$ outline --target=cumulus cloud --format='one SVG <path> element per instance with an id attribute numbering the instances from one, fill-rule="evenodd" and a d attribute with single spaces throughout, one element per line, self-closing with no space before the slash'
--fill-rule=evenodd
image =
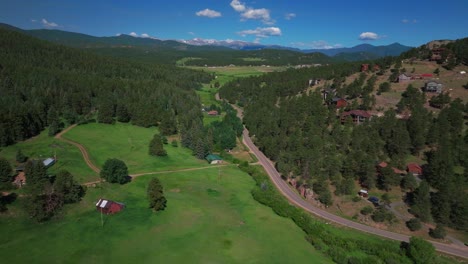
<path id="1" fill-rule="evenodd" d="M 280 28 L 276 27 L 267 27 L 263 28 L 258 28 L 250 30 L 246 30 L 238 32 L 238 34 L 244 37 L 248 35 L 254 35 L 254 36 L 263 38 L 271 36 L 281 36 L 282 33 Z"/>
<path id="2" fill-rule="evenodd" d="M 233 0 L 230 4 L 233 9 L 238 12 L 244 12 L 246 10 L 246 6 L 244 4 L 237 0 Z"/>
<path id="3" fill-rule="evenodd" d="M 232 6 L 235 11 L 240 12 L 242 20 L 246 20 L 251 19 L 256 20 L 260 20 L 265 24 L 266 24 L 270 25 L 275 23 L 275 21 L 271 19 L 269 10 L 264 8 L 256 9 L 249 7 L 245 6 L 245 4 L 237 0 L 233 0 L 230 5 Z"/>
<path id="4" fill-rule="evenodd" d="M 291 19 L 296 17 L 296 14 L 294 13 L 288 13 L 286 14 L 285 15 L 285 19 L 287 20 L 291 20 Z"/>
<path id="5" fill-rule="evenodd" d="M 149 38 L 150 36 L 146 33 L 144 33 L 140 35 L 142 36 L 140 37 L 145 38 Z"/>
<path id="6" fill-rule="evenodd" d="M 129 35 L 133 37 L 138 37 L 138 34 L 134 32 L 129 33 Z"/>
<path id="7" fill-rule="evenodd" d="M 206 9 L 196 12 L 196 15 L 199 16 L 207 17 L 212 18 L 221 17 L 221 13 L 217 11 L 209 9 Z"/>
<path id="8" fill-rule="evenodd" d="M 42 25 L 45 27 L 53 28 L 54 27 L 58 27 L 60 26 L 56 23 L 47 21 L 47 20 L 43 18 L 41 21 Z"/>
<path id="9" fill-rule="evenodd" d="M 377 34 L 373 32 L 364 32 L 360 34 L 359 37 L 360 40 L 376 40 L 380 38 L 381 37 Z"/>

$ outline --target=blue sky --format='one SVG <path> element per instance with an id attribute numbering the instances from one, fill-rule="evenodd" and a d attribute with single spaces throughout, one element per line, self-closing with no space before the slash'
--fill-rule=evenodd
<path id="1" fill-rule="evenodd" d="M 111 36 L 121 33 L 145 37 L 154 37 L 162 39 L 190 39 L 197 38 L 223 40 L 238 40 L 295 47 L 304 49 L 316 48 L 349 47 L 364 43 L 376 45 L 384 45 L 396 42 L 411 46 L 418 46 L 435 39 L 454 39 L 468 37 L 468 0 L 386 1 L 372 0 L 353 1 L 278 0 L 173 0 L 114 0 L 0 0 L 0 22 L 7 23 L 25 29 L 47 28 L 78 32 L 96 36 Z"/>

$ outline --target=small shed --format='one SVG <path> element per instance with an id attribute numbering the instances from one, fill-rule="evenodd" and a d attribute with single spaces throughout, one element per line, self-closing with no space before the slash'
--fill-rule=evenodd
<path id="1" fill-rule="evenodd" d="M 442 92 L 443 88 L 443 84 L 437 81 L 432 80 L 427 82 L 426 81 L 424 91 L 427 92 L 443 93 Z"/>
<path id="2" fill-rule="evenodd" d="M 125 208 L 125 204 L 105 199 L 100 199 L 96 204 L 96 210 L 104 214 L 114 214 L 119 212 Z"/>
<path id="3" fill-rule="evenodd" d="M 47 168 L 55 164 L 55 159 L 53 158 L 48 158 L 44 160 L 43 161 L 43 165 Z"/>
<path id="4" fill-rule="evenodd" d="M 215 154 L 210 154 L 205 157 L 205 159 L 211 164 L 221 164 L 223 161 L 221 157 Z"/>
<path id="5" fill-rule="evenodd" d="M 359 196 L 366 198 L 368 197 L 368 191 L 364 189 L 362 189 L 358 192 Z"/>
<path id="6" fill-rule="evenodd" d="M 211 111 L 210 112 L 209 110 L 208 115 L 213 116 L 217 116 L 218 115 L 218 111 L 214 110 Z"/>

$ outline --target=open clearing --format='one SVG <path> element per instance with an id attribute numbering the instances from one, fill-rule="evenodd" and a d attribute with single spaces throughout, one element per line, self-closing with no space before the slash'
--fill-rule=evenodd
<path id="1" fill-rule="evenodd" d="M 98 167 L 102 167 L 106 160 L 110 158 L 115 158 L 123 160 L 127 165 L 130 174 L 139 173 L 161 171 L 207 166 L 207 162 L 203 160 L 198 160 L 192 156 L 192 152 L 188 149 L 180 147 L 174 147 L 169 144 L 163 146 L 169 155 L 165 157 L 156 157 L 148 155 L 148 145 L 154 134 L 158 132 L 156 128 L 145 128 L 123 123 L 117 123 L 113 125 L 101 124 L 94 123 L 78 126 L 63 135 L 63 137 L 80 143 L 88 150 L 91 159 Z"/>
<path id="2" fill-rule="evenodd" d="M 164 174 L 156 176 L 162 181 L 169 206 L 162 212 L 154 213 L 147 207 L 146 192 L 147 184 L 152 176 L 141 177 L 126 185 L 117 185 L 103 184 L 101 188 L 89 188 L 85 197 L 78 205 L 67 206 L 62 218 L 46 223 L 38 224 L 23 216 L 18 208 L 21 202 L 17 201 L 10 208 L 9 213 L 0 216 L 0 254 L 4 263 L 128 263 L 136 260 L 140 263 L 312 263 L 332 263 L 317 251 L 304 239 L 305 234 L 290 220 L 278 216 L 269 208 L 254 201 L 250 193 L 254 183 L 251 177 L 234 167 L 221 167 L 221 178 L 217 168 L 198 171 Z M 102 228 L 100 215 L 95 208 L 95 202 L 101 197 L 125 203 L 126 207 L 121 213 L 110 216 L 104 216 L 104 224 Z"/>

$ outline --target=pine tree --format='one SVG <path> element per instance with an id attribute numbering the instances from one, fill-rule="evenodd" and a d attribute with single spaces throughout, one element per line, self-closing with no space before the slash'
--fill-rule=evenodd
<path id="1" fill-rule="evenodd" d="M 79 183 L 74 180 L 73 175 L 69 172 L 65 170 L 61 170 L 56 176 L 55 181 L 53 185 L 54 193 L 61 197 L 65 203 L 74 203 L 79 201 L 84 194 L 84 189 Z"/>
<path id="2" fill-rule="evenodd" d="M 158 178 L 152 178 L 149 183 L 147 190 L 147 194 L 149 202 L 149 207 L 156 211 L 163 210 L 164 210 L 167 204 L 167 200 L 164 196 L 163 189 L 163 187 L 161 183 Z"/>
<path id="3" fill-rule="evenodd" d="M 100 104 L 97 118 L 99 123 L 103 123 L 110 124 L 114 123 L 114 118 L 113 120 L 114 114 L 114 106 L 110 99 L 103 99 Z"/>
<path id="4" fill-rule="evenodd" d="M 11 182 L 13 178 L 13 171 L 11 166 L 9 162 L 5 158 L 1 157 L 0 158 L 0 188 L 2 188 L 11 185 Z"/>
<path id="5" fill-rule="evenodd" d="M 413 199 L 412 203 L 411 208 L 412 213 L 419 217 L 423 222 L 427 222 L 431 220 L 431 210 L 430 191 L 430 187 L 428 183 L 424 180 L 420 183 L 420 184 L 418 188 L 413 192 Z"/>
<path id="6" fill-rule="evenodd" d="M 163 143 L 161 135 L 157 134 L 155 134 L 150 142 L 149 147 L 149 154 L 153 156 L 167 156 L 167 153 L 165 149 L 164 151 Z"/>
<path id="7" fill-rule="evenodd" d="M 35 160 L 33 161 L 28 161 L 25 166 L 25 171 L 24 169 L 27 184 L 26 187 L 30 194 L 34 195 L 38 195 L 43 193 L 45 188 L 48 183 L 50 183 L 47 174 L 47 168 L 43 165 L 42 161 Z"/>
<path id="8" fill-rule="evenodd" d="M 125 105 L 119 104 L 116 109 L 116 111 L 117 121 L 120 122 L 126 123 L 130 121 L 130 114 L 129 114 L 127 109 Z"/>

